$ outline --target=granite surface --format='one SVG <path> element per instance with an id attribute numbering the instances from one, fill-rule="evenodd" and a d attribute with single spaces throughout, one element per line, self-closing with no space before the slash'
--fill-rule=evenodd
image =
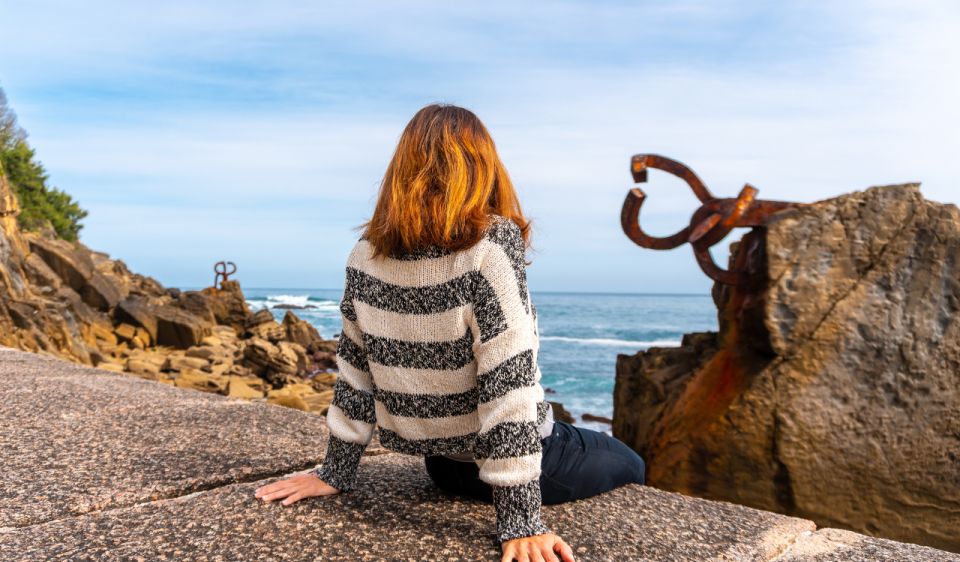
<path id="1" fill-rule="evenodd" d="M 0 469 L 0 527 L 29 525 L 105 509 L 111 509 L 217 487 L 234 482 L 255 480 L 291 470 L 313 467 L 323 455 L 327 432 L 324 418 L 287 408 L 274 407 L 199 391 L 189 391 L 129 376 L 0 346 Z"/>
<path id="2" fill-rule="evenodd" d="M 308 470 L 322 459 L 327 434 L 324 418 L 270 404 L 242 402 L 216 395 L 178 388 L 0 347 L 0 470 L 0 560 L 499 560 L 492 504 L 446 495 L 431 484 L 420 457 L 391 453 L 364 456 L 356 491 L 284 505 L 254 499 L 255 488 L 292 473 Z M 580 562 L 615 560 L 737 561 L 802 560 L 960 560 L 956 555 L 920 546 L 874 538 L 835 529 L 816 529 L 812 522 L 723 502 L 706 500 L 633 484 L 584 500 L 542 507 L 545 522 L 572 546 Z"/>

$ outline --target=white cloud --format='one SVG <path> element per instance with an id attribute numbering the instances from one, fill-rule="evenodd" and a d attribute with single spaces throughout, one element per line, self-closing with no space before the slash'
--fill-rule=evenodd
<path id="1" fill-rule="evenodd" d="M 710 282 L 697 269 L 688 246 L 664 254 L 636 248 L 619 232 L 619 208 L 631 183 L 626 167 L 633 152 L 660 152 L 688 163 L 718 196 L 733 196 L 748 181 L 767 199 L 811 201 L 879 184 L 920 180 L 927 198 L 953 203 L 960 199 L 953 153 L 960 127 L 960 77 L 950 69 L 960 51 L 957 10 L 951 3 L 861 3 L 830 5 L 686 2 L 649 5 L 562 2 L 548 10 L 515 3 L 491 3 L 482 13 L 458 4 L 422 3 L 400 7 L 346 2 L 322 8 L 292 3 L 229 10 L 213 4 L 161 4 L 148 14 L 132 4 L 61 5 L 53 18 L 48 7 L 32 3 L 0 11 L 17 13 L 0 77 L 56 184 L 94 204 L 85 235 L 91 245 L 140 256 L 158 233 L 175 224 L 169 243 L 196 247 L 197 256 L 243 251 L 250 262 L 295 264 L 309 249 L 310 230 L 297 221 L 304 205 L 314 206 L 317 222 L 341 230 L 366 218 L 377 184 L 404 123 L 420 105 L 439 99 L 473 108 L 492 131 L 529 212 L 537 220 L 538 258 L 529 275 L 540 289 L 707 291 Z M 684 184 L 661 175 L 651 177 L 643 222 L 653 233 L 668 234 L 684 225 L 697 203 Z M 256 243 L 257 229 L 232 237 L 232 222 L 176 222 L 177 209 L 201 213 L 227 209 L 249 222 L 260 216 L 277 245 L 268 250 Z M 350 239 L 326 232 L 335 259 Z M 329 278 L 315 272 L 317 286 L 339 286 L 336 267 Z M 725 264 L 728 239 L 714 249 L 717 263 Z M 115 205 L 148 206 L 157 212 L 118 210 Z M 136 227 L 122 225 L 135 216 Z"/>

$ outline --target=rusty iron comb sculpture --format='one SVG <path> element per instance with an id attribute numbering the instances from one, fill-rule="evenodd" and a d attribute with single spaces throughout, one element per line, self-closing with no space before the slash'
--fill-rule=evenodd
<path id="1" fill-rule="evenodd" d="M 222 283 L 228 280 L 229 275 L 236 273 L 237 269 L 236 264 L 231 261 L 219 261 L 214 266 L 215 275 L 214 288 L 222 289 Z M 229 265 L 230 269 L 227 269 Z"/>
<path id="2" fill-rule="evenodd" d="M 646 195 L 640 188 L 633 188 L 628 192 L 621 213 L 621 224 L 626 235 L 637 244 L 645 248 L 662 250 L 675 248 L 686 242 L 691 244 L 699 266 L 713 280 L 729 285 L 744 285 L 748 279 L 744 271 L 725 270 L 715 264 L 708 249 L 722 240 L 735 227 L 763 227 L 774 212 L 805 204 L 755 199 L 758 190 L 749 184 L 745 184 L 737 198 L 717 198 L 712 195 L 697 175 L 684 164 L 663 156 L 651 154 L 637 154 L 631 158 L 631 172 L 635 183 L 646 183 L 649 168 L 662 170 L 682 179 L 687 183 L 702 204 L 694 213 L 688 226 L 668 237 L 657 237 L 646 234 L 639 225 L 639 214 Z"/>

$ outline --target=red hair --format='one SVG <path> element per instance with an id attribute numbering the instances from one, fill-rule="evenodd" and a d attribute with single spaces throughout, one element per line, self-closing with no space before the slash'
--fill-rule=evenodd
<path id="1" fill-rule="evenodd" d="M 373 256 L 402 254 L 429 246 L 437 246 L 453 250 L 468 248 L 481 240 L 495 213 L 505 217 L 519 225 L 526 247 L 530 244 L 530 221 L 524 217 L 516 192 L 488 131 L 476 115 L 467 109 L 447 104 L 431 104 L 419 110 L 405 127 L 384 175 L 372 217 L 358 228 L 365 228 L 363 235 L 374 248 Z"/>

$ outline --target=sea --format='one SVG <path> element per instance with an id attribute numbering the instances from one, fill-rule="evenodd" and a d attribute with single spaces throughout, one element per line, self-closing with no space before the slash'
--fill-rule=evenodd
<path id="1" fill-rule="evenodd" d="M 584 413 L 612 418 L 616 358 L 618 354 L 633 354 L 652 346 L 678 346 L 684 332 L 717 330 L 716 309 L 709 294 L 678 294 L 551 292 L 531 291 L 531 297 L 537 309 L 540 343 L 538 362 L 547 399 L 561 403 L 575 418 L 575 425 L 612 434 L 610 424 L 583 420 Z M 341 331 L 340 304 L 342 289 L 243 288 L 245 296 L 253 312 L 265 307 L 280 321 L 290 306 L 296 315 L 314 325 L 323 338 L 332 338 Z"/>

